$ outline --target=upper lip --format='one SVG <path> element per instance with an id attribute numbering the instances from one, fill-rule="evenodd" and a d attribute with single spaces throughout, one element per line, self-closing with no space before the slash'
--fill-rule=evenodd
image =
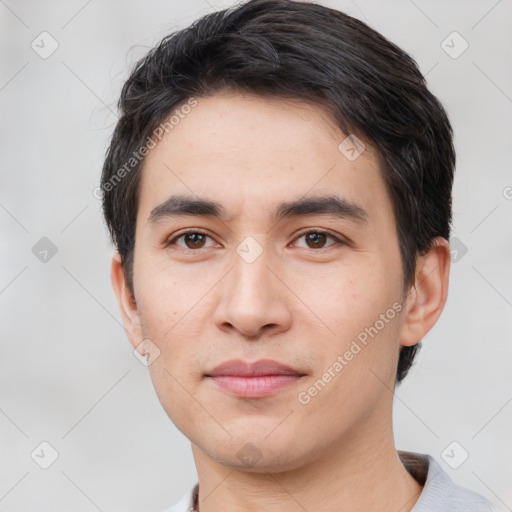
<path id="1" fill-rule="evenodd" d="M 205 375 L 210 377 L 227 376 L 233 376 L 250 377 L 270 375 L 304 375 L 301 372 L 286 365 L 270 359 L 263 359 L 251 363 L 238 359 L 227 361 L 217 366 Z"/>

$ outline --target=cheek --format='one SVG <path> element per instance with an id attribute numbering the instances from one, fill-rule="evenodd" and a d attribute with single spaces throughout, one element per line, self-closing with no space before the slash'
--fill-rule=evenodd
<path id="1" fill-rule="evenodd" d="M 321 364 L 317 366 L 313 376 L 299 391 L 296 407 L 310 418 L 316 427 L 328 430 L 334 434 L 358 424 L 378 409 L 383 400 L 389 399 L 389 383 L 393 381 L 396 373 L 396 339 L 399 322 L 398 315 L 391 319 L 395 311 L 389 314 L 388 323 L 381 324 L 380 313 L 376 316 L 368 313 L 363 302 L 359 313 L 355 307 L 353 315 L 339 321 L 336 326 L 338 334 L 330 340 L 325 339 L 318 344 L 317 351 L 323 351 Z"/>
<path id="2" fill-rule="evenodd" d="M 172 263 L 164 254 L 156 256 L 150 254 L 141 253 L 139 259 L 135 261 L 134 272 L 134 284 L 138 309 L 142 320 L 150 334 L 156 338 L 162 340 L 173 331 L 176 325 L 181 322 L 200 300 L 205 291 L 208 284 L 204 279 L 199 279 L 192 274 L 184 272 L 182 267 Z"/>
<path id="3" fill-rule="evenodd" d="M 170 364 L 169 358 L 163 355 L 149 366 L 150 376 L 156 393 L 162 407 L 170 419 L 180 431 L 194 442 L 193 436 L 196 429 L 195 426 L 198 421 L 206 425 L 209 419 L 206 414 L 204 409 L 201 405 L 201 400 L 195 398 L 196 393 L 195 388 L 197 385 L 186 372 L 178 373 L 178 371 L 184 364 L 176 361 L 177 364 Z M 185 364 L 186 368 L 189 366 Z"/>
<path id="4" fill-rule="evenodd" d="M 351 400 L 355 396 L 367 393 L 372 393 L 375 386 L 382 387 L 375 374 L 386 381 L 395 371 L 401 304 L 401 282 L 390 272 L 386 272 L 383 265 L 366 265 L 359 268 L 353 266 L 349 272 L 341 270 L 330 276 L 325 276 L 320 282 L 322 286 L 312 286 L 308 289 L 303 288 L 302 293 L 310 298 L 309 308 L 317 314 L 328 329 L 325 336 L 317 337 L 315 350 L 317 355 L 321 355 L 320 363 L 315 370 L 315 378 L 322 381 L 318 387 L 322 389 L 323 383 L 328 382 L 325 387 L 337 391 L 328 399 L 329 392 L 325 393 L 326 403 Z M 311 332 L 308 320 L 304 320 L 302 328 Z M 351 392 L 357 388 L 356 395 Z M 303 341 L 308 344 L 307 336 Z"/>
<path id="5" fill-rule="evenodd" d="M 337 265 L 320 273 L 303 272 L 309 279 L 295 278 L 294 289 L 299 297 L 304 297 L 305 305 L 322 320 L 329 329 L 331 337 L 338 339 L 342 342 L 355 336 L 367 327 L 371 326 L 379 319 L 379 315 L 386 312 L 399 297 L 399 284 L 391 272 L 386 272 L 384 265 L 376 264 L 368 258 L 362 258 L 361 263 L 350 265 Z"/>

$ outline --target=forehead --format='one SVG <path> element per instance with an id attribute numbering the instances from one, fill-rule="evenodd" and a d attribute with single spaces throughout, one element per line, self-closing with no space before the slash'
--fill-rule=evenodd
<path id="1" fill-rule="evenodd" d="M 381 201 L 380 207 L 389 206 L 389 201 L 379 169 L 376 155 L 369 145 L 358 146 L 358 139 L 347 138 L 328 113 L 318 106 L 304 101 L 227 92 L 204 98 L 197 98 L 195 106 L 183 113 L 146 157 L 141 182 L 139 212 L 147 217 L 153 208 L 175 193 L 212 198 L 228 205 L 227 214 L 240 215 L 243 208 L 273 211 L 276 204 L 310 195 L 326 195 L 335 193 L 372 211 Z"/>
<path id="2" fill-rule="evenodd" d="M 245 93 L 225 91 L 212 96 L 197 98 L 195 105 L 184 114 L 171 116 L 174 124 L 168 131 L 159 147 L 162 150 L 166 140 L 181 148 L 194 149 L 187 156 L 188 162 L 209 154 L 227 159 L 231 157 L 242 162 L 249 162 L 255 157 L 262 158 L 266 154 L 265 163 L 276 158 L 285 159 L 289 162 L 300 161 L 300 156 L 306 152 L 310 154 L 322 146 L 337 147 L 341 132 L 332 118 L 321 106 L 297 99 L 270 97 Z"/>

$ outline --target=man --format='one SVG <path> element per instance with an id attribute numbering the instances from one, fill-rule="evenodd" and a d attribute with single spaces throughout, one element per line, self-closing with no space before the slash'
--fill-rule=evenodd
<path id="1" fill-rule="evenodd" d="M 455 485 L 431 456 L 396 451 L 392 429 L 392 388 L 407 375 L 419 343 L 439 318 L 447 297 L 450 256 L 451 191 L 455 161 L 451 127 L 443 107 L 429 91 L 412 58 L 357 19 L 316 4 L 283 0 L 256 0 L 203 17 L 187 29 L 168 36 L 139 63 L 121 91 L 120 116 L 105 161 L 102 184 L 105 217 L 117 250 L 112 262 L 112 279 L 130 342 L 147 359 L 157 395 L 171 420 L 190 439 L 199 481 L 171 511 L 368 511 L 493 511 L 485 498 Z"/>

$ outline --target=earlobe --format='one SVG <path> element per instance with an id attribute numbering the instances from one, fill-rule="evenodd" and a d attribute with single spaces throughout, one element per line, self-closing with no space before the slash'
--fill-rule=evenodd
<path id="1" fill-rule="evenodd" d="M 126 282 L 124 270 L 120 254 L 116 251 L 112 257 L 111 268 L 111 278 L 112 284 L 118 303 L 123 319 L 124 328 L 131 343 L 136 348 L 143 338 L 140 316 L 135 300 Z"/>
<path id="2" fill-rule="evenodd" d="M 400 338 L 401 346 L 411 346 L 419 343 L 437 321 L 443 309 L 447 299 L 450 263 L 450 249 L 448 241 L 438 236 L 427 253 L 421 256 L 418 260 L 414 283 L 406 299 L 406 311 Z"/>

